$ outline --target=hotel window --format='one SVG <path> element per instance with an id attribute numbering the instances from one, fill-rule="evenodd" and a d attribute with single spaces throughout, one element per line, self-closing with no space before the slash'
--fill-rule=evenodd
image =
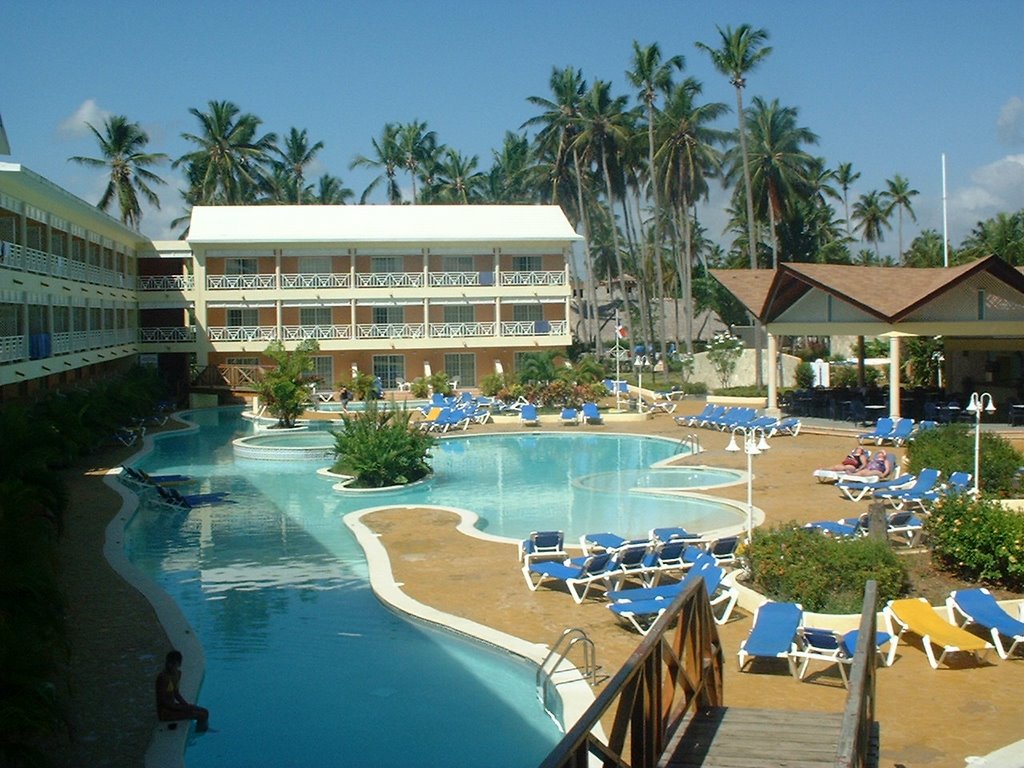
<path id="1" fill-rule="evenodd" d="M 402 307 L 390 306 L 385 306 L 381 307 L 373 307 L 373 324 L 377 325 L 396 324 L 400 324 L 404 322 L 404 312 Z"/>
<path id="2" fill-rule="evenodd" d="M 473 256 L 465 256 L 445 255 L 442 260 L 442 268 L 444 272 L 470 272 L 474 271 Z"/>
<path id="3" fill-rule="evenodd" d="M 227 310 L 227 325 L 230 327 L 250 327 L 259 325 L 259 313 L 257 309 L 251 309 L 236 308 Z"/>
<path id="4" fill-rule="evenodd" d="M 2 304 L 0 307 L 0 337 L 9 337 L 18 336 L 22 333 L 20 325 L 20 307 L 13 304 Z"/>
<path id="5" fill-rule="evenodd" d="M 444 355 L 444 370 L 450 380 L 458 379 L 460 387 L 475 386 L 476 382 L 475 361 L 475 353 L 452 353 Z"/>
<path id="6" fill-rule="evenodd" d="M 301 256 L 298 262 L 300 274 L 330 274 L 332 271 L 332 260 L 330 256 L 316 255 L 318 256 Z"/>
<path id="7" fill-rule="evenodd" d="M 332 311 L 330 307 L 301 307 L 299 313 L 299 322 L 301 326 L 328 326 L 332 325 Z"/>
<path id="8" fill-rule="evenodd" d="M 320 379 L 322 389 L 333 389 L 334 385 L 333 364 L 333 358 L 330 356 L 314 356 L 312 359 L 314 367 L 313 374 Z"/>
<path id="9" fill-rule="evenodd" d="M 371 271 L 374 273 L 395 273 L 401 271 L 401 261 L 400 257 L 394 256 L 375 256 L 371 258 Z"/>
<path id="10" fill-rule="evenodd" d="M 516 322 L 532 322 L 544 320 L 542 304 L 518 304 L 513 306 L 513 320 Z"/>
<path id="11" fill-rule="evenodd" d="M 385 389 L 390 389 L 395 387 L 397 378 L 405 378 L 404 355 L 374 355 L 372 359 L 372 364 L 373 376 L 381 379 L 382 384 Z"/>
<path id="12" fill-rule="evenodd" d="M 225 259 L 225 274 L 230 275 L 255 275 L 258 271 L 258 260 L 255 258 L 241 258 L 231 257 Z"/>
<path id="13" fill-rule="evenodd" d="M 473 305 L 449 305 L 443 307 L 444 312 L 443 315 L 444 323 L 448 324 L 459 323 L 471 323 L 475 321 Z"/>
<path id="14" fill-rule="evenodd" d="M 542 270 L 542 261 L 541 256 L 512 256 L 512 270 L 518 272 L 536 272 Z"/>

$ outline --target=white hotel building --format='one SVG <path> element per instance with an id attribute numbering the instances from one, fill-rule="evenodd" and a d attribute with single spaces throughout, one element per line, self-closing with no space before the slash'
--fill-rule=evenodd
<path id="1" fill-rule="evenodd" d="M 359 370 L 381 378 L 385 386 L 442 371 L 469 387 L 490 372 L 515 370 L 520 353 L 563 348 L 571 343 L 569 261 L 573 243 L 580 239 L 557 206 L 286 206 L 196 207 L 186 241 L 152 241 L 18 164 L 0 163 L 0 402 L 139 362 L 156 364 L 174 385 L 245 389 L 269 342 L 280 339 L 288 349 L 309 338 L 317 339 L 316 371 L 330 387 Z"/>

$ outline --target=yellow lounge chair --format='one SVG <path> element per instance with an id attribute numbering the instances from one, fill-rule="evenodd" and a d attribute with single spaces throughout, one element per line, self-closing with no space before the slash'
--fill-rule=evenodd
<path id="1" fill-rule="evenodd" d="M 949 652 L 969 652 L 975 655 L 976 660 L 980 663 L 993 645 L 981 638 L 942 619 L 924 598 L 906 598 L 889 601 L 883 612 L 890 633 L 895 638 L 894 644 L 908 631 L 921 636 L 928 660 L 933 669 L 937 669 Z M 932 645 L 942 648 L 941 654 L 936 658 Z"/>

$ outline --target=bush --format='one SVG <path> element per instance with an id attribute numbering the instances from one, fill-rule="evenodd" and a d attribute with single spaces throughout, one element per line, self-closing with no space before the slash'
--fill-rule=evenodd
<path id="1" fill-rule="evenodd" d="M 421 376 L 412 381 L 410 387 L 410 392 L 414 398 L 427 398 L 430 394 L 430 381 Z"/>
<path id="2" fill-rule="evenodd" d="M 968 471 L 973 473 L 974 461 L 974 427 L 966 424 L 951 424 L 928 430 L 918 435 L 908 446 L 909 471 L 917 472 L 926 467 L 938 468 L 946 478 L 954 471 Z M 1014 494 L 1018 468 L 1024 463 L 1024 457 L 1005 438 L 983 431 L 980 437 L 980 487 L 983 492 L 1006 498 Z"/>
<path id="3" fill-rule="evenodd" d="M 333 433 L 335 440 L 335 452 L 338 458 L 331 471 L 356 477 L 353 487 L 371 488 L 408 484 L 428 475 L 432 470 L 428 462 L 430 448 L 436 444 L 436 438 L 410 424 L 410 413 L 405 409 L 379 407 L 376 400 L 368 400 L 364 412 L 343 416 L 344 428 Z"/>
<path id="4" fill-rule="evenodd" d="M 813 385 L 814 377 L 813 368 L 809 362 L 803 361 L 797 365 L 795 372 L 796 386 L 801 389 L 808 389 Z"/>
<path id="5" fill-rule="evenodd" d="M 753 543 L 748 552 L 753 585 L 771 599 L 800 603 L 806 611 L 833 613 L 860 613 L 865 584 L 868 579 L 877 580 L 879 603 L 898 597 L 905 592 L 907 578 L 905 569 L 887 542 L 868 538 L 849 540 L 834 539 L 802 529 L 793 522 L 764 532 L 755 530 Z"/>
<path id="6" fill-rule="evenodd" d="M 479 386 L 481 394 L 487 397 L 493 397 L 507 385 L 504 374 L 490 373 L 481 378 Z"/>
<path id="7" fill-rule="evenodd" d="M 727 331 L 722 331 L 715 334 L 708 344 L 707 357 L 718 377 L 723 388 L 727 386 L 743 352 L 743 345 L 741 340 Z"/>
<path id="8" fill-rule="evenodd" d="M 995 500 L 982 498 L 978 500 L 966 494 L 942 498 L 933 504 L 931 514 L 925 523 L 932 545 L 935 564 L 971 581 L 986 581 L 1017 590 L 1024 588 L 1024 515 L 1006 509 Z"/>

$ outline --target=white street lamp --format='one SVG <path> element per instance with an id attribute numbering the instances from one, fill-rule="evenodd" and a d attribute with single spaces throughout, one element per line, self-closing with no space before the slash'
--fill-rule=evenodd
<path id="1" fill-rule="evenodd" d="M 971 394 L 969 402 L 965 409 L 969 413 L 973 414 L 975 418 L 974 474 L 974 484 L 973 493 L 976 497 L 980 491 L 980 429 L 981 415 L 983 410 L 988 413 L 994 413 L 996 409 L 992 396 L 988 392 L 979 394 L 976 392 Z"/>
<path id="2" fill-rule="evenodd" d="M 725 450 L 731 452 L 736 452 L 743 450 L 747 458 L 747 537 L 748 547 L 752 542 L 753 516 L 752 489 L 752 457 L 770 448 L 766 438 L 765 430 L 760 427 L 749 428 L 745 427 L 737 427 L 732 430 L 731 439 Z M 742 448 L 737 442 L 737 433 L 741 433 L 743 437 L 743 443 Z M 760 440 L 756 439 L 760 433 Z"/>

